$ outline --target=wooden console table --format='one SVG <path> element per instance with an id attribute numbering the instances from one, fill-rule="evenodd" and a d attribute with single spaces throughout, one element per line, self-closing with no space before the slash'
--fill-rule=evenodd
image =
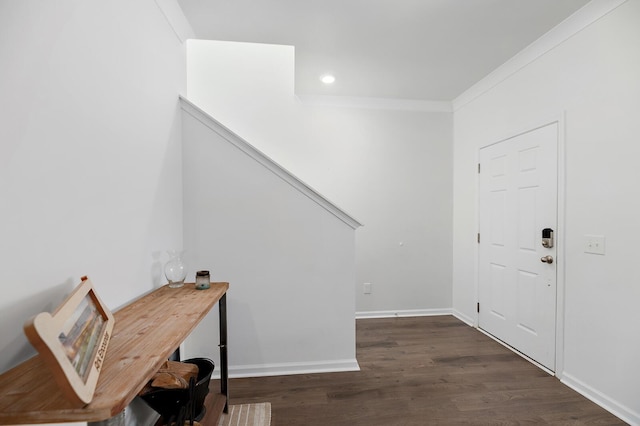
<path id="1" fill-rule="evenodd" d="M 228 375 L 227 358 L 226 295 L 229 283 L 212 283 L 211 288 L 206 290 L 196 290 L 194 284 L 188 284 L 176 289 L 164 286 L 141 297 L 114 313 L 115 325 L 93 399 L 87 406 L 75 406 L 63 397 L 49 371 L 38 355 L 0 375 L 0 424 L 22 424 L 68 422 L 93 422 L 106 420 L 122 412 L 165 361 L 179 346 L 217 302 L 219 303 L 220 325 L 220 358 L 221 386 L 220 393 L 211 391 L 205 402 L 207 413 L 202 422 L 207 425 L 217 425 L 218 416 L 227 408 Z"/>

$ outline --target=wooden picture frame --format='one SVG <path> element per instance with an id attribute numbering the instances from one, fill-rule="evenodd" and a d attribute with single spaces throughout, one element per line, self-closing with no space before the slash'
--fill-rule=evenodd
<path id="1" fill-rule="evenodd" d="M 43 361 L 47 365 L 65 397 L 76 405 L 91 403 L 115 321 L 113 315 L 102 302 L 95 291 L 92 283 L 85 275 L 81 282 L 53 314 L 42 312 L 24 323 L 24 331 L 29 341 L 38 351 Z"/>

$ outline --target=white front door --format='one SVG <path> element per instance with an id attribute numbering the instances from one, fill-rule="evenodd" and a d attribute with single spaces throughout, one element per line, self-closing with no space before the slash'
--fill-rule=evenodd
<path id="1" fill-rule="evenodd" d="M 480 219 L 479 275 L 479 327 L 549 369 L 555 372 L 556 288 L 556 247 L 543 247 L 543 230 L 552 229 L 557 236 L 557 155 L 558 125 L 554 123 L 480 149 L 479 209 Z"/>

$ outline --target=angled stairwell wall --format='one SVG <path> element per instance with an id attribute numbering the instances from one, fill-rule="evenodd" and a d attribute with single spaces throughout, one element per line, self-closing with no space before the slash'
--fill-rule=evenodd
<path id="1" fill-rule="evenodd" d="M 359 223 L 190 102 L 182 99 L 184 214 L 184 247 L 188 251 L 192 271 L 209 268 L 213 280 L 230 282 L 228 311 L 230 373 L 232 377 L 310 372 L 358 370 L 355 354 L 355 297 L 353 289 L 355 276 L 355 230 Z M 184 345 L 185 357 L 217 355 L 217 315 L 209 315 Z"/>
<path id="2" fill-rule="evenodd" d="M 442 314 L 451 312 L 452 238 L 452 115 L 445 103 L 434 109 L 415 110 L 412 102 L 384 103 L 368 102 L 345 105 L 345 98 L 332 97 L 334 104 L 308 99 L 303 101 L 295 95 L 295 48 L 290 46 L 191 39 L 187 43 L 187 97 L 202 109 L 361 220 L 366 226 L 356 232 L 356 278 L 354 285 L 358 317 L 400 315 Z M 364 294 L 364 283 L 371 283 L 372 292 Z"/>

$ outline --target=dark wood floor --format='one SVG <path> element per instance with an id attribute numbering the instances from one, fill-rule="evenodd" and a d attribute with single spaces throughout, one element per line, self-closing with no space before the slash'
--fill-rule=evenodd
<path id="1" fill-rule="evenodd" d="M 232 379 L 230 383 L 231 404 L 254 402 L 272 402 L 272 426 L 321 426 L 334 425 L 365 426 L 461 424 L 496 425 L 540 424 L 569 425 L 620 425 L 625 423 L 561 383 L 556 379 L 479 332 L 451 316 L 357 320 L 357 358 L 361 368 L 360 372 L 333 373 L 241 379 Z"/>

